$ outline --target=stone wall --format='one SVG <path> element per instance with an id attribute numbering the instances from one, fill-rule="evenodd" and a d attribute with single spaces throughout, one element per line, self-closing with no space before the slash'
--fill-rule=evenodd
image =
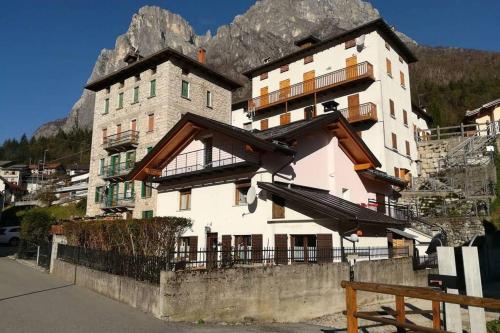
<path id="1" fill-rule="evenodd" d="M 476 235 L 485 235 L 485 230 L 483 224 L 483 220 L 479 217 L 471 216 L 473 217 L 444 217 L 427 219 L 429 223 L 440 226 L 446 231 L 447 237 L 447 245 L 455 247 L 456 246 L 460 246 L 472 239 Z"/>
<path id="2" fill-rule="evenodd" d="M 110 298 L 126 304 L 145 312 L 150 313 L 159 318 L 162 312 L 160 305 L 160 290 L 159 286 L 143 283 L 126 277 L 114 275 L 103 272 L 90 269 L 82 266 L 78 266 L 56 259 L 53 266 L 51 273 L 60 278 L 68 282 L 74 283 L 75 285 L 89 289 Z"/>
<path id="3" fill-rule="evenodd" d="M 439 161 L 446 157 L 448 151 L 458 144 L 462 138 L 460 137 L 451 137 L 453 138 L 445 139 L 419 142 L 417 146 L 419 155 L 419 158 L 421 162 L 420 172 L 420 176 L 425 177 L 438 172 L 439 168 Z"/>
<path id="4" fill-rule="evenodd" d="M 339 282 L 349 279 L 349 266 L 345 262 L 319 265 L 298 265 L 232 269 L 211 271 L 162 272 L 161 281 L 161 291 L 165 319 L 173 320 L 194 321 L 198 320 L 234 322 L 253 320 L 267 322 L 297 322 L 345 310 L 345 296 Z M 355 279 L 360 281 L 421 286 L 426 285 L 427 271 L 413 271 L 411 258 L 359 262 L 355 267 Z M 383 299 L 394 299 L 371 293 L 360 293 L 359 304 L 373 304 Z"/>

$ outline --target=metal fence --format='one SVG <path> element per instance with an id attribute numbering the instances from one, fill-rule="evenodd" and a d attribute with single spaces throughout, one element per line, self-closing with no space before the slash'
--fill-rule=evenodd
<path id="1" fill-rule="evenodd" d="M 21 240 L 18 249 L 17 254 L 17 258 L 21 259 L 30 260 L 35 260 L 38 266 L 48 269 L 50 268 L 51 255 L 52 249 L 52 243 L 47 242 L 43 242 L 39 244 L 32 243 L 25 240 Z"/>
<path id="2" fill-rule="evenodd" d="M 160 280 L 160 271 L 167 269 L 168 261 L 166 257 L 146 256 L 133 256 L 123 255 L 113 251 L 104 251 L 59 244 L 57 254 L 58 259 L 74 264 L 105 272 L 116 275 L 126 276 L 139 281 L 144 281 L 159 284 Z"/>
<path id="3" fill-rule="evenodd" d="M 430 256 L 424 255 L 420 256 L 414 256 L 413 259 L 413 269 L 416 270 L 430 269 L 434 268 L 438 268 L 438 266 L 437 255 L 432 255 Z"/>
<path id="4" fill-rule="evenodd" d="M 186 248 L 182 251 L 173 252 L 168 256 L 161 257 L 153 256 L 132 256 L 124 255 L 111 251 L 104 251 L 59 244 L 58 251 L 58 259 L 75 264 L 112 274 L 130 277 L 140 281 L 146 281 L 158 284 L 160 280 L 160 271 L 165 270 L 202 269 L 211 269 L 237 267 L 284 265 L 306 263 L 313 264 L 339 262 L 348 258 L 359 260 L 376 260 L 410 256 L 408 247 L 400 248 L 369 247 L 351 248 L 343 248 L 338 247 L 332 248 L 301 247 L 285 248 L 265 248 L 257 249 L 250 247 L 223 249 L 219 247 L 213 250 L 199 249 L 198 250 Z"/>

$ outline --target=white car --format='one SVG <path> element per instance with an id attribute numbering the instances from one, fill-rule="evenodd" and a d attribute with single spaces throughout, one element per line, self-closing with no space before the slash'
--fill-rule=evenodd
<path id="1" fill-rule="evenodd" d="M 18 226 L 12 226 L 8 227 L 4 227 L 0 228 L 0 244 L 7 244 L 14 247 L 19 245 L 20 237 L 20 227 Z"/>

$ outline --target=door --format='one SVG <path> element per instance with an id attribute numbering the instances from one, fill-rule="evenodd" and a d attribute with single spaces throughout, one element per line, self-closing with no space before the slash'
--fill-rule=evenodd
<path id="1" fill-rule="evenodd" d="M 135 160 L 135 151 L 129 151 L 131 152 L 127 152 L 126 157 L 126 169 L 130 169 L 134 166 Z"/>
<path id="2" fill-rule="evenodd" d="M 267 86 L 260 89 L 260 99 L 261 105 L 259 106 L 264 106 L 268 104 L 269 104 L 269 97 L 268 93 L 269 91 Z"/>
<path id="3" fill-rule="evenodd" d="M 303 74 L 303 81 L 304 89 L 304 93 L 312 91 L 315 89 L 315 71 L 313 70 Z"/>
<path id="4" fill-rule="evenodd" d="M 289 97 L 290 95 L 290 79 L 285 79 L 287 80 L 280 81 L 280 99 L 285 99 Z"/>
<path id="5" fill-rule="evenodd" d="M 121 135 L 121 124 L 118 124 L 116 127 L 116 141 L 120 141 Z"/>
<path id="6" fill-rule="evenodd" d="M 207 254 L 206 261 L 207 269 L 216 268 L 217 264 L 217 252 L 218 247 L 217 246 L 218 233 L 207 233 L 207 241 L 206 250 Z"/>
<path id="7" fill-rule="evenodd" d="M 107 199 L 107 206 L 115 206 L 117 201 L 118 196 L 118 192 L 119 188 L 118 189 L 118 184 L 110 184 L 109 186 L 106 201 Z"/>
<path id="8" fill-rule="evenodd" d="M 357 75 L 357 59 L 356 55 L 353 55 L 353 56 L 346 59 L 346 78 L 349 79 L 355 78 Z"/>
<path id="9" fill-rule="evenodd" d="M 113 176 L 117 174 L 119 170 L 120 156 L 121 155 L 112 155 L 110 161 L 110 166 L 108 172 L 108 176 Z"/>
<path id="10" fill-rule="evenodd" d="M 354 94 L 356 95 L 352 95 L 348 96 L 348 120 L 350 121 L 354 121 L 358 118 L 359 118 L 360 111 L 359 104 L 359 94 Z"/>

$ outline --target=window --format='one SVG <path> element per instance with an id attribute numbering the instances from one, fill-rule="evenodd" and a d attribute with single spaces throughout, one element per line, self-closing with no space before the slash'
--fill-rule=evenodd
<path id="1" fill-rule="evenodd" d="M 309 55 L 305 57 L 304 60 L 304 64 L 306 64 L 310 63 L 314 61 L 313 55 Z"/>
<path id="2" fill-rule="evenodd" d="M 134 196 L 134 189 L 133 182 L 125 182 L 124 185 L 124 197 L 127 198 L 133 198 Z"/>
<path id="3" fill-rule="evenodd" d="M 243 124 L 243 127 L 244 129 L 249 131 L 252 130 L 252 122 L 247 122 Z"/>
<path id="4" fill-rule="evenodd" d="M 125 164 L 126 169 L 131 169 L 134 165 L 136 157 L 136 155 L 135 151 L 130 151 L 126 153 L 126 166 Z"/>
<path id="5" fill-rule="evenodd" d="M 394 102 L 391 98 L 389 101 L 390 107 L 390 113 L 391 117 L 395 118 L 395 109 Z"/>
<path id="6" fill-rule="evenodd" d="M 157 69 L 156 65 L 155 67 L 151 68 L 151 75 L 152 75 L 156 74 L 157 70 Z"/>
<path id="7" fill-rule="evenodd" d="M 408 118 L 407 111 L 405 110 L 403 110 L 403 122 L 405 126 L 408 126 Z"/>
<path id="8" fill-rule="evenodd" d="M 130 130 L 135 132 L 137 129 L 137 121 L 138 120 L 135 119 L 131 120 L 130 126 Z"/>
<path id="9" fill-rule="evenodd" d="M 211 137 L 210 137 L 203 140 L 204 154 L 204 163 L 203 167 L 212 167 L 213 165 L 213 141 Z"/>
<path id="10" fill-rule="evenodd" d="M 405 141 L 406 151 L 406 155 L 409 156 L 411 155 L 410 149 L 410 145 L 409 141 Z"/>
<path id="11" fill-rule="evenodd" d="M 106 144 L 107 142 L 107 128 L 103 128 L 105 129 L 102 129 L 102 140 L 103 144 Z"/>
<path id="12" fill-rule="evenodd" d="M 392 65 L 391 61 L 387 58 L 386 59 L 386 67 L 387 73 L 391 78 L 392 76 Z"/>
<path id="13" fill-rule="evenodd" d="M 268 129 L 268 119 L 264 119 L 260 121 L 260 128 L 261 130 L 265 130 Z"/>
<path id="14" fill-rule="evenodd" d="M 135 81 L 137 82 L 141 80 L 140 74 L 136 74 L 138 75 L 135 75 Z"/>
<path id="15" fill-rule="evenodd" d="M 139 101 L 139 87 L 134 87 L 133 98 L 133 103 L 138 103 Z"/>
<path id="16" fill-rule="evenodd" d="M 124 86 L 124 81 L 120 81 L 119 84 L 119 88 L 123 88 Z"/>
<path id="17" fill-rule="evenodd" d="M 146 211 L 142 211 L 142 218 L 144 219 L 148 219 L 153 218 L 153 210 L 148 210 Z"/>
<path id="18" fill-rule="evenodd" d="M 110 87 L 106 87 L 105 89 L 105 93 L 108 94 L 110 93 Z"/>
<path id="19" fill-rule="evenodd" d="M 275 219 L 281 218 L 285 218 L 285 201 L 283 198 L 273 195 L 272 198 L 272 218 Z"/>
<path id="20" fill-rule="evenodd" d="M 190 251 L 190 237 L 180 237 L 179 240 L 178 244 L 179 244 L 178 252 L 181 253 L 188 254 Z"/>
<path id="21" fill-rule="evenodd" d="M 348 49 L 354 47 L 356 44 L 356 40 L 354 39 L 352 39 L 345 42 L 345 49 Z"/>
<path id="22" fill-rule="evenodd" d="M 109 112 L 109 98 L 106 98 L 105 101 L 104 110 L 103 114 L 108 114 Z"/>
<path id="23" fill-rule="evenodd" d="M 247 182 L 237 183 L 235 186 L 235 205 L 246 205 L 247 203 L 247 194 L 250 187 L 250 183 L 248 180 Z"/>
<path id="24" fill-rule="evenodd" d="M 179 210 L 190 210 L 191 206 L 191 189 L 187 189 L 189 190 L 184 190 L 179 192 L 180 194 L 179 206 Z"/>
<path id="25" fill-rule="evenodd" d="M 156 95 L 156 79 L 150 81 L 150 97 L 155 97 Z"/>
<path id="26" fill-rule="evenodd" d="M 148 117 L 148 132 L 150 132 L 154 131 L 154 114 L 149 114 Z"/>
<path id="27" fill-rule="evenodd" d="M 147 147 L 147 153 L 149 153 L 152 149 L 154 147 Z"/>
<path id="28" fill-rule="evenodd" d="M 118 109 L 124 108 L 123 107 L 123 98 L 124 94 L 122 91 L 120 94 L 119 92 L 118 99 Z"/>
<path id="29" fill-rule="evenodd" d="M 189 82 L 182 80 L 181 95 L 181 97 L 188 99 L 190 98 L 190 86 Z"/>
<path id="30" fill-rule="evenodd" d="M 260 80 L 264 80 L 268 78 L 268 72 L 260 74 Z"/>
<path id="31" fill-rule="evenodd" d="M 401 70 L 400 73 L 400 81 L 401 87 L 405 88 L 405 76 L 403 72 Z"/>
<path id="32" fill-rule="evenodd" d="M 206 106 L 210 108 L 214 107 L 213 106 L 213 100 L 212 93 L 211 91 L 207 91 L 206 96 Z"/>
<path id="33" fill-rule="evenodd" d="M 313 106 L 309 106 L 304 108 L 304 119 L 309 120 L 315 117 L 316 117 L 316 108 Z"/>
<path id="34" fill-rule="evenodd" d="M 397 144 L 397 137 L 395 133 L 392 133 L 392 148 L 396 150 L 398 149 Z"/>
<path id="35" fill-rule="evenodd" d="M 99 162 L 99 175 L 104 175 L 105 163 L 105 159 L 103 158 L 101 158 Z"/>
<path id="36" fill-rule="evenodd" d="M 288 112 L 280 115 L 280 125 L 284 125 L 290 123 L 291 119 L 291 115 L 290 112 Z"/>
<path id="37" fill-rule="evenodd" d="M 150 198 L 152 195 L 152 183 L 148 182 L 142 181 L 141 186 L 141 197 L 144 198 Z"/>
<path id="38" fill-rule="evenodd" d="M 289 64 L 287 64 L 280 67 L 280 73 L 283 73 L 288 71 L 289 69 Z"/>
<path id="39" fill-rule="evenodd" d="M 96 186 L 95 193 L 95 203 L 97 203 L 101 202 L 101 195 L 103 187 L 101 186 L 97 187 Z"/>

